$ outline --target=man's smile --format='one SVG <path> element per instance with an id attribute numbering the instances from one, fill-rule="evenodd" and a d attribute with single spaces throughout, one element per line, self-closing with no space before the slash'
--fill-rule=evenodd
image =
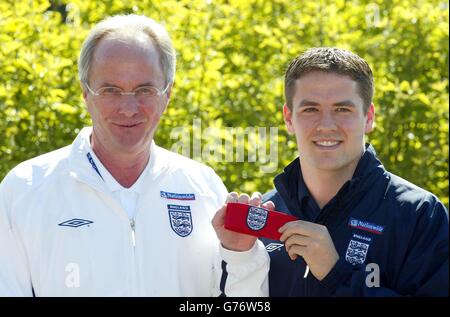
<path id="1" fill-rule="evenodd" d="M 318 147 L 322 149 L 333 150 L 331 149 L 336 149 L 342 142 L 343 141 L 335 140 L 318 140 L 312 142 Z"/>

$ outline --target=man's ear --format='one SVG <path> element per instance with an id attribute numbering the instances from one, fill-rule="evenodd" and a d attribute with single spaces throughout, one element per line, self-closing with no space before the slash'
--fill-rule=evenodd
<path id="1" fill-rule="evenodd" d="M 283 106 L 283 116 L 286 126 L 288 133 L 292 135 L 293 134 L 295 133 L 294 128 L 292 122 L 292 112 L 289 108 L 286 103 Z"/>
<path id="2" fill-rule="evenodd" d="M 85 100 L 86 103 L 86 100 L 88 92 L 84 84 L 80 81 L 80 85 L 82 90 L 83 99 Z"/>
<path id="3" fill-rule="evenodd" d="M 169 102 L 171 95 L 172 89 L 174 85 L 174 83 L 172 83 L 168 89 L 166 95 L 167 93 L 168 102 Z"/>
<path id="4" fill-rule="evenodd" d="M 375 117 L 375 110 L 374 105 L 372 102 L 371 105 L 370 105 L 366 115 L 365 132 L 366 134 L 371 132 L 373 130 Z"/>
<path id="5" fill-rule="evenodd" d="M 168 91 L 164 94 L 167 96 L 167 99 L 164 111 L 165 111 L 170 101 L 172 90 L 174 83 L 172 83 L 167 90 Z"/>

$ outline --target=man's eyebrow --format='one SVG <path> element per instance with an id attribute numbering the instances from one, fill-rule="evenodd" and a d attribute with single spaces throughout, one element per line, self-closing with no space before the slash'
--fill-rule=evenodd
<path id="1" fill-rule="evenodd" d="M 149 81 L 149 82 L 142 83 L 135 87 L 136 88 L 148 86 L 152 86 L 156 87 L 156 86 L 154 82 Z M 120 86 L 107 82 L 105 82 L 100 86 L 105 87 L 114 87 L 121 88 Z"/>
<path id="2" fill-rule="evenodd" d="M 146 82 L 138 85 L 136 88 L 139 87 L 150 86 L 157 87 L 157 85 L 155 83 L 155 82 L 148 81 L 150 82 Z"/>
<path id="3" fill-rule="evenodd" d="M 347 107 L 354 107 L 352 108 L 356 107 L 354 103 L 350 100 L 343 100 L 345 101 L 338 102 L 333 104 L 333 106 L 338 107 L 346 106 Z"/>
<path id="4" fill-rule="evenodd" d="M 309 100 L 303 99 L 298 105 L 298 107 L 313 106 L 319 106 L 320 104 L 316 102 Z"/>
<path id="5" fill-rule="evenodd" d="M 115 87 L 120 88 L 120 87 L 114 84 L 108 82 L 104 82 L 99 86 L 102 87 Z"/>

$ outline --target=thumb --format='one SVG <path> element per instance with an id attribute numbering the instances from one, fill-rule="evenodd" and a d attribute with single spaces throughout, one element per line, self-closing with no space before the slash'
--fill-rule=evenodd
<path id="1" fill-rule="evenodd" d="M 211 222 L 214 228 L 220 228 L 224 225 L 226 212 L 227 205 L 225 203 L 221 208 L 217 210 Z"/>

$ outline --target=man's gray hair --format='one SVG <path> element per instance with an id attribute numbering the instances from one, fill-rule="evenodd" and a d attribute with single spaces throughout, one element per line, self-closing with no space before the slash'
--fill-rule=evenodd
<path id="1" fill-rule="evenodd" d="M 151 18 L 140 15 L 131 14 L 127 15 L 118 15 L 107 18 L 98 23 L 89 33 L 82 46 L 78 62 L 78 70 L 79 78 L 82 83 L 87 83 L 89 79 L 90 71 L 92 64 L 93 55 L 96 47 L 102 38 L 109 35 L 117 33 L 130 35 L 139 34 L 144 34 L 148 36 L 159 52 L 163 71 L 165 75 L 166 84 L 173 83 L 176 69 L 176 53 L 169 36 L 164 27 Z"/>

